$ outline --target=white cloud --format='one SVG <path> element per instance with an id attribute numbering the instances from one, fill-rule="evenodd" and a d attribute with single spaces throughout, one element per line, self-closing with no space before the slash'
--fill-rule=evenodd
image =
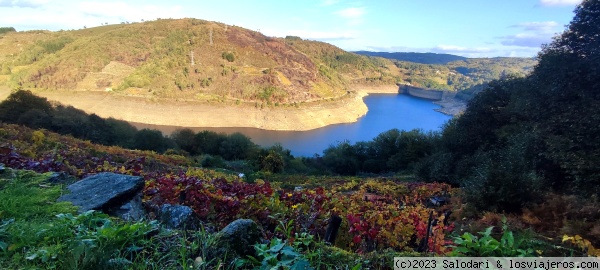
<path id="1" fill-rule="evenodd" d="M 545 22 L 526 22 L 517 24 L 512 26 L 513 27 L 518 27 L 522 28 L 527 31 L 531 31 L 547 33 L 555 31 L 555 29 L 558 25 L 558 23 L 553 21 L 547 21 Z"/>
<path id="2" fill-rule="evenodd" d="M 500 42 L 502 45 L 511 46 L 529 47 L 536 48 L 540 48 L 542 44 L 549 43 L 552 39 L 552 37 L 547 35 L 532 34 L 524 33 L 508 36 L 503 37 L 504 40 Z"/>
<path id="3" fill-rule="evenodd" d="M 424 48 L 400 46 L 383 47 L 373 46 L 367 46 L 365 50 L 384 52 L 414 52 L 423 53 L 428 52 L 450 54 L 471 58 L 505 57 L 530 57 L 534 56 L 539 52 L 539 48 L 519 47 L 506 47 L 506 46 L 497 48 L 479 47 L 466 47 L 451 45 L 439 45 L 433 48 Z"/>
<path id="4" fill-rule="evenodd" d="M 365 10 L 362 6 L 361 8 L 351 7 L 353 8 L 348 8 L 335 12 L 338 15 L 344 18 L 351 19 L 355 19 L 360 18 L 365 14 Z"/>
<path id="5" fill-rule="evenodd" d="M 543 6 L 566 6 L 577 5 L 581 3 L 583 1 L 581 0 L 540 0 L 539 4 Z"/>
<path id="6" fill-rule="evenodd" d="M 552 38 L 559 30 L 559 23 L 552 21 L 548 21 L 544 22 L 525 22 L 510 26 L 516 28 L 520 28 L 523 30 L 517 34 L 500 37 L 502 39 L 501 43 L 502 45 L 511 46 L 527 47 L 538 48 L 543 44 L 551 42 Z"/>
<path id="7" fill-rule="evenodd" d="M 439 45 L 431 49 L 433 52 L 450 53 L 487 53 L 492 51 L 492 49 L 485 47 L 473 47 L 475 48 L 457 46 L 451 45 Z"/>
<path id="8" fill-rule="evenodd" d="M 0 0 L 0 7 L 10 7 L 31 8 L 37 8 L 42 6 L 48 3 L 48 0 Z"/>
<path id="9" fill-rule="evenodd" d="M 333 13 L 345 19 L 346 19 L 346 24 L 350 26 L 354 26 L 359 25 L 363 23 L 363 17 L 366 13 L 366 9 L 363 7 L 350 7 L 352 8 L 348 8 L 340 10 Z"/>
<path id="10" fill-rule="evenodd" d="M 340 2 L 340 0 L 323 0 L 321 4 L 323 6 L 329 6 L 334 5 Z"/>

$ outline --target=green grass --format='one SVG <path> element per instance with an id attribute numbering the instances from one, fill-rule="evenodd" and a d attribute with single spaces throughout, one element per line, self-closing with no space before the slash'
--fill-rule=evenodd
<path id="1" fill-rule="evenodd" d="M 46 181 L 51 174 L 40 174 L 30 171 L 18 171 L 8 170 L 0 176 L 0 201 L 3 201 L 0 205 L 0 218 L 5 219 L 10 219 L 10 218 L 27 220 L 31 221 L 46 220 L 60 213 L 75 213 L 76 209 L 73 205 L 67 202 L 56 202 L 59 196 L 64 193 L 63 186 L 50 184 Z"/>

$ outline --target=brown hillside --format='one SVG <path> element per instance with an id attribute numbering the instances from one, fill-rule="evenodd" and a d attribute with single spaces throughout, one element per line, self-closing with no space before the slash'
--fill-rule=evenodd
<path id="1" fill-rule="evenodd" d="M 284 39 L 267 37 L 258 32 L 224 24 L 194 19 L 161 20 L 130 24 L 110 25 L 80 30 L 55 32 L 39 31 L 8 33 L 0 38 L 0 57 L 3 69 L 9 87 L 69 91 L 109 91 L 113 94 L 175 100 L 218 101 L 232 101 L 267 105 L 301 103 L 342 97 L 356 85 L 391 85 L 400 80 L 399 73 L 391 61 L 366 57 L 347 52 L 326 43 L 307 41 L 292 37 Z"/>

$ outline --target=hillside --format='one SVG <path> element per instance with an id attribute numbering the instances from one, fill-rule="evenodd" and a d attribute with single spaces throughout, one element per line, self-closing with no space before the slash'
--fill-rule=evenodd
<path id="1" fill-rule="evenodd" d="M 12 88 L 19 86 L 26 88 L 60 90 L 112 91 L 116 94 L 173 99 L 200 100 L 233 100 L 241 102 L 258 102 L 287 104 L 343 97 L 351 87 L 350 82 L 378 83 L 364 79 L 371 78 L 392 85 L 400 78 L 394 78 L 394 65 L 389 61 L 373 61 L 367 57 L 357 56 L 325 43 L 267 37 L 258 32 L 214 22 L 192 19 L 176 20 L 161 20 L 138 23 L 104 26 L 80 30 L 55 32 L 35 31 L 5 34 L 0 41 L 0 59 L 4 76 L 9 74 L 8 83 Z"/>
<path id="2" fill-rule="evenodd" d="M 7 32 L 0 35 L 0 90 L 23 88 L 45 97 L 101 116 L 151 124 L 196 127 L 252 127 L 275 130 L 308 130 L 333 124 L 354 122 L 368 111 L 361 97 L 370 92 L 397 93 L 397 84 L 409 84 L 413 86 L 460 91 L 497 78 L 504 73 L 521 73 L 531 66 L 519 59 L 504 59 L 500 65 L 497 61 L 467 59 L 442 65 L 426 65 L 355 54 L 326 43 L 306 40 L 292 36 L 281 38 L 268 37 L 258 32 L 231 25 L 195 19 L 162 20 L 103 26 L 78 30 L 51 32 L 47 31 Z"/>
<path id="3" fill-rule="evenodd" d="M 458 91 L 467 90 L 474 87 L 480 89 L 479 85 L 495 80 L 507 75 L 514 75 L 523 76 L 530 73 L 538 61 L 532 58 L 501 57 L 491 58 L 469 58 L 447 54 L 426 53 L 378 52 L 358 51 L 357 54 L 372 56 L 383 57 L 392 60 L 401 71 L 402 77 L 407 82 L 414 86 L 437 89 L 442 89 Z"/>

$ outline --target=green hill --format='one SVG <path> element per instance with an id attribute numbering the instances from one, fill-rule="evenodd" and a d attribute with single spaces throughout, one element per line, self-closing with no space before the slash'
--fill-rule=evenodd
<path id="1" fill-rule="evenodd" d="M 514 58 L 508 57 L 486 58 L 468 58 L 446 54 L 424 53 L 406 53 L 398 52 L 394 53 L 380 52 L 372 52 L 358 51 L 357 54 L 382 57 L 392 60 L 401 71 L 405 81 L 415 86 L 428 88 L 460 91 L 474 88 L 479 89 L 481 85 L 508 75 L 514 75 L 523 76 L 531 72 L 537 61 L 532 58 Z"/>
<path id="2" fill-rule="evenodd" d="M 111 25 L 77 30 L 52 32 L 48 31 L 7 32 L 0 35 L 0 83 L 12 88 L 91 91 L 105 91 L 120 95 L 179 100 L 208 100 L 289 104 L 339 98 L 349 91 L 366 87 L 409 83 L 416 86 L 454 90 L 462 90 L 499 77 L 504 73 L 526 73 L 536 61 L 530 59 L 504 58 L 484 59 L 468 59 L 456 56 L 437 54 L 410 55 L 393 60 L 348 52 L 327 43 L 303 40 L 299 37 L 273 38 L 251 30 L 219 23 L 195 19 L 163 20 Z M 423 57 L 442 65 L 422 64 L 397 60 L 423 61 Z M 381 53 L 373 53 L 379 56 L 386 56 Z"/>
<path id="3" fill-rule="evenodd" d="M 349 53 L 326 43 L 306 41 L 291 36 L 285 39 L 267 37 L 258 32 L 214 22 L 192 19 L 146 21 L 141 23 L 110 25 L 78 30 L 53 32 L 43 31 L 13 32 L 3 35 L 0 41 L 0 59 L 4 81 L 12 88 L 106 91 L 129 95 L 164 98 L 202 100 L 211 99 L 289 103 L 334 98 L 344 95 L 353 84 L 393 84 L 401 80 L 392 62 L 384 59 L 374 59 Z"/>

